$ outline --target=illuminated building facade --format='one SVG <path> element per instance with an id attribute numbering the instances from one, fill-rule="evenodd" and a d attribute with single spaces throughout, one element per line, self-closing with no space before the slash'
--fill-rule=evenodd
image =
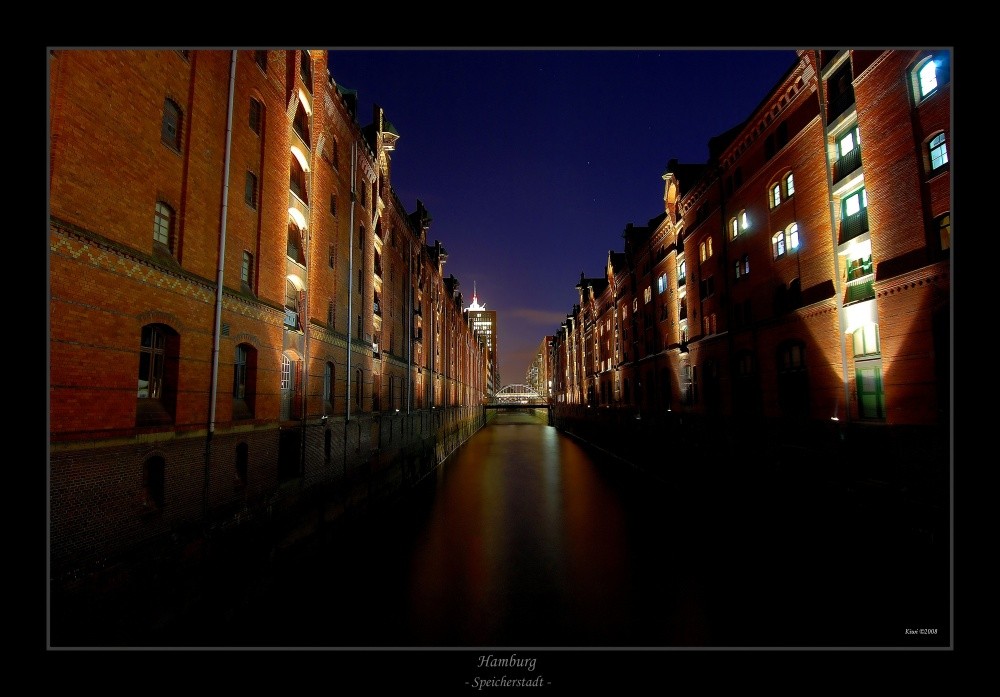
<path id="1" fill-rule="evenodd" d="M 480 306 L 477 292 L 474 285 L 472 301 L 469 307 L 465 311 L 468 325 L 476 336 L 480 337 L 486 348 L 487 361 L 486 374 L 486 394 L 489 398 L 493 397 L 501 386 L 497 343 L 498 339 L 497 330 L 497 316 L 496 311 L 486 309 L 485 303 Z"/>
<path id="2" fill-rule="evenodd" d="M 440 243 L 426 243 L 430 217 L 420 201 L 409 213 L 390 187 L 391 160 L 399 135 L 377 105 L 368 126 L 358 123 L 357 93 L 333 80 L 326 50 L 54 50 L 49 52 L 50 146 L 50 452 L 51 560 L 57 573 L 184 530 L 226 527 L 293 508 L 307 492 L 323 486 L 361 487 L 357 491 L 398 490 L 425 460 L 420 443 L 465 438 L 481 421 L 483 351 L 462 319 L 457 284 L 442 277 L 446 255 Z"/>
<path id="3" fill-rule="evenodd" d="M 580 300 L 555 336 L 553 364 L 556 403 L 625 408 L 647 414 L 674 412 L 792 424 L 830 422 L 879 425 L 946 425 L 950 416 L 951 67 L 949 50 L 801 50 L 793 67 L 743 123 L 709 142 L 710 160 L 705 165 L 670 162 L 663 176 L 664 211 L 643 226 L 626 226 L 624 252 L 609 252 L 603 277 L 579 279 Z"/>

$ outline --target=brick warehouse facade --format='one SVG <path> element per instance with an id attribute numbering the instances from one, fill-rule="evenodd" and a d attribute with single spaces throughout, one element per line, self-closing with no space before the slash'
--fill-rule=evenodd
<path id="1" fill-rule="evenodd" d="M 744 123 L 710 141 L 707 164 L 669 163 L 664 176 L 664 211 L 644 226 L 626 226 L 624 252 L 609 252 L 602 278 L 579 278 L 580 300 L 557 333 L 551 354 L 557 426 L 594 438 L 606 421 L 605 444 L 628 449 L 630 440 L 660 443 L 664 433 L 676 434 L 675 460 L 704 457 L 713 449 L 736 461 L 746 460 L 750 442 L 770 452 L 783 445 L 838 443 L 836 454 L 822 454 L 873 476 L 891 478 L 892 472 L 875 472 L 860 454 L 880 438 L 886 453 L 911 454 L 944 470 L 950 422 L 951 58 L 949 50 L 799 50 L 796 62 Z"/>
<path id="2" fill-rule="evenodd" d="M 430 216 L 419 200 L 409 213 L 391 188 L 391 156 L 399 135 L 377 105 L 368 126 L 358 124 L 357 93 L 338 84 L 329 73 L 326 50 L 251 51 L 58 50 L 49 52 L 50 148 L 50 257 L 50 560 L 55 578 L 103 565 L 145 543 L 237 528 L 246 521 L 289 515 L 324 492 L 342 494 L 318 515 L 329 518 L 382 495 L 390 496 L 423 476 L 482 424 L 483 359 L 480 343 L 463 319 L 458 280 L 444 275 L 445 249 L 426 240 Z"/>

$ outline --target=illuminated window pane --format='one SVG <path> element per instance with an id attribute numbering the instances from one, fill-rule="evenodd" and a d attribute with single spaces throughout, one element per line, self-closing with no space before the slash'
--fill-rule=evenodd
<path id="1" fill-rule="evenodd" d="M 745 230 L 749 228 L 749 223 L 747 214 L 745 210 L 741 212 L 740 221 L 741 228 Z"/>
<path id="2" fill-rule="evenodd" d="M 948 159 L 947 148 L 944 134 L 940 133 L 931 140 L 929 145 L 931 165 L 931 169 L 935 170 L 948 163 Z"/>
<path id="3" fill-rule="evenodd" d="M 797 249 L 799 245 L 798 230 L 797 224 L 793 223 L 790 227 L 788 231 L 788 243 L 789 249 Z"/>
<path id="4" fill-rule="evenodd" d="M 794 187 L 793 174 L 789 173 L 786 178 L 785 183 L 786 181 L 786 194 L 789 196 L 793 195 L 795 190 Z"/>
<path id="5" fill-rule="evenodd" d="M 921 97 L 925 97 L 938 87 L 937 77 L 937 62 L 932 60 L 919 70 L 920 87 Z"/>
<path id="6" fill-rule="evenodd" d="M 839 145 L 840 145 L 841 156 L 844 156 L 853 150 L 855 146 L 854 131 L 851 131 L 841 138 Z"/>
<path id="7" fill-rule="evenodd" d="M 771 199 L 772 207 L 779 205 L 781 201 L 780 185 L 776 184 L 772 188 L 772 194 Z"/>
<path id="8" fill-rule="evenodd" d="M 731 237 L 734 238 L 738 235 L 738 222 L 736 218 L 733 218 L 730 222 L 730 227 Z"/>
<path id="9" fill-rule="evenodd" d="M 859 194 L 853 194 L 845 201 L 845 212 L 848 217 L 856 214 L 860 211 L 860 198 Z"/>

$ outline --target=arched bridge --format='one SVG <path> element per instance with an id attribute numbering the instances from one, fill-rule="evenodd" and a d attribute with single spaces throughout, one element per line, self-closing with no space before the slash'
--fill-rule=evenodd
<path id="1" fill-rule="evenodd" d="M 492 402 L 485 404 L 486 408 L 546 408 L 550 408 L 548 401 L 536 391 L 530 387 L 522 384 L 509 384 L 497 391 Z"/>

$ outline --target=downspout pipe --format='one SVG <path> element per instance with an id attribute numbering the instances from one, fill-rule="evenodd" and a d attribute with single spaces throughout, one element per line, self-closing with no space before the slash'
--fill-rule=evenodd
<path id="1" fill-rule="evenodd" d="M 353 314 L 353 279 L 354 275 L 353 256 L 353 241 L 355 222 L 356 190 L 357 143 L 352 141 L 351 162 L 351 190 L 350 195 L 351 201 L 349 231 L 349 275 L 347 350 L 347 371 L 346 416 L 345 423 L 350 421 L 351 407 L 351 387 L 352 371 L 351 367 L 352 345 L 352 334 L 354 321 Z"/>
<path id="2" fill-rule="evenodd" d="M 224 167 L 221 209 L 221 220 L 216 283 L 216 296 L 213 335 L 213 350 L 211 372 L 208 435 L 207 439 L 204 478 L 203 508 L 207 511 L 210 475 L 211 445 L 215 427 L 218 386 L 219 358 L 221 335 L 221 322 L 227 222 L 232 129 L 237 57 L 237 50 L 233 50 L 230 59 L 230 75 L 227 111 L 227 124 L 224 157 Z"/>

